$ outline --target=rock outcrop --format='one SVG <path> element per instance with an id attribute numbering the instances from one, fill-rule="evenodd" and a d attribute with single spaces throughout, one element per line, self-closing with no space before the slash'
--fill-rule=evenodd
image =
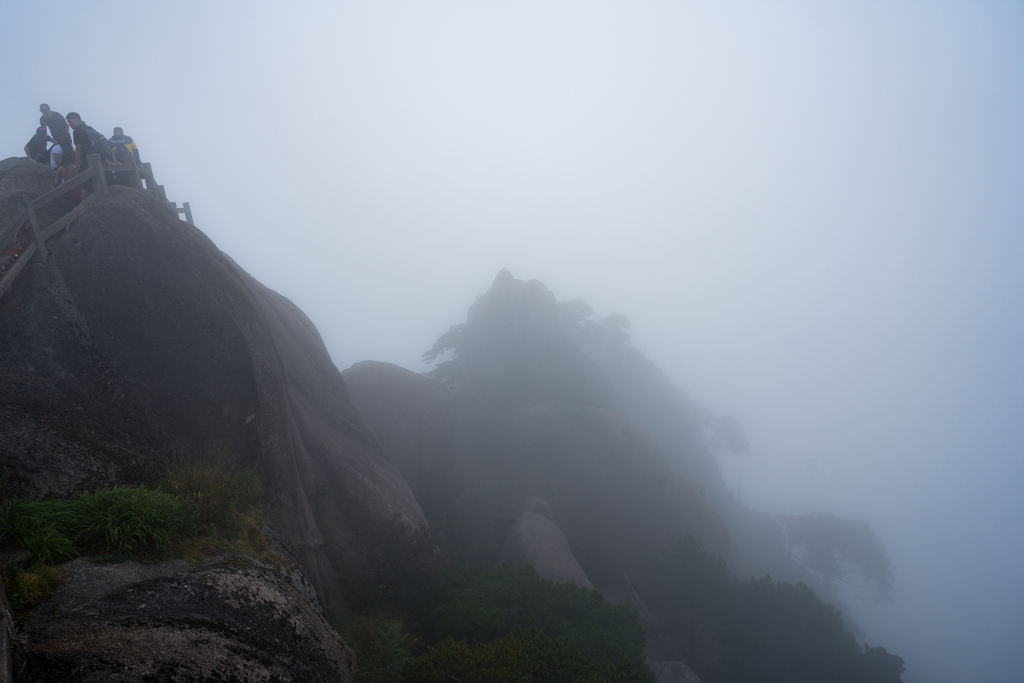
<path id="1" fill-rule="evenodd" d="M 648 664 L 654 674 L 657 683 L 701 683 L 701 679 L 692 669 L 682 662 L 674 661 L 658 662 L 648 661 Z"/>
<path id="2" fill-rule="evenodd" d="M 387 458 L 403 476 L 423 510 L 430 516 L 445 504 L 443 493 L 445 487 L 452 477 L 451 458 L 456 418 L 455 398 L 439 381 L 389 363 L 362 361 L 343 371 L 342 376 L 356 406 L 383 446 Z"/>
<path id="3" fill-rule="evenodd" d="M 510 530 L 498 562 L 499 565 L 507 565 L 515 569 L 528 565 L 532 566 L 540 578 L 551 580 L 557 583 L 573 583 L 582 588 L 595 590 L 573 554 L 568 539 L 555 522 L 549 506 L 541 499 L 535 496 L 529 499 Z"/>
<path id="4" fill-rule="evenodd" d="M 31 494 L 73 495 L 100 484 L 145 482 L 157 476 L 167 452 L 197 453 L 258 469 L 267 484 L 280 531 L 296 547 L 329 608 L 343 604 L 344 586 L 366 573 L 370 545 L 381 525 L 397 523 L 412 528 L 426 521 L 413 495 L 359 414 L 314 325 L 292 302 L 255 281 L 198 230 L 173 216 L 152 194 L 132 188 L 111 187 L 109 194 L 88 197 L 83 215 L 66 231 L 50 240 L 48 263 L 34 262 L 0 308 L 0 385 L 4 392 L 0 420 L 0 479 L 9 490 Z M 49 174 L 28 159 L 0 162 L 0 186 L 37 196 L 48 189 Z M 0 197 L 0 226 L 10 219 L 19 204 L 6 194 Z"/>
<path id="5" fill-rule="evenodd" d="M 345 372 L 356 404 L 376 431 L 403 473 L 416 482 L 437 463 L 445 463 L 446 496 L 453 500 L 468 492 L 513 490 L 541 495 L 554 511 L 545 518 L 508 513 L 515 526 L 504 548 L 522 563 L 534 538 L 544 543 L 550 556 L 565 555 L 580 567 L 579 573 L 599 589 L 623 590 L 623 570 L 633 574 L 656 551 L 688 532 L 703 539 L 709 551 L 728 556 L 730 532 L 702 491 L 670 465 L 664 448 L 646 430 L 609 407 L 622 402 L 606 373 L 579 348 L 561 317 L 553 294 L 539 281 L 521 282 L 502 269 L 488 292 L 477 298 L 458 334 L 454 356 L 441 374 L 453 389 L 457 413 L 450 455 L 440 453 L 449 437 L 437 438 L 451 421 L 448 399 L 439 400 L 440 384 L 386 364 L 359 364 Z M 496 562 L 503 546 L 498 538 L 493 558 L 473 557 L 481 561 Z M 437 505 L 439 511 L 430 518 L 444 531 L 445 518 Z M 559 576 L 580 578 L 567 568 Z"/>
<path id="6" fill-rule="evenodd" d="M 62 568 L 68 580 L 49 601 L 36 608 L 20 634 L 14 662 L 19 680 L 27 683 L 173 681 L 277 681 L 350 683 L 355 680 L 355 657 L 317 609 L 279 570 L 241 558 L 230 558 L 193 568 L 182 562 L 153 566 L 130 562 L 109 566 L 96 566 L 82 558 Z"/>
<path id="7" fill-rule="evenodd" d="M 612 411 L 590 407 L 565 405 L 532 407 L 517 413 L 513 439 L 517 480 L 549 502 L 583 567 L 595 583 L 618 585 L 622 583 L 621 570 L 637 573 L 656 549 L 666 547 L 687 532 L 701 538 L 713 553 L 727 553 L 730 533 L 715 510 L 694 485 L 673 472 L 656 442 L 632 421 Z"/>

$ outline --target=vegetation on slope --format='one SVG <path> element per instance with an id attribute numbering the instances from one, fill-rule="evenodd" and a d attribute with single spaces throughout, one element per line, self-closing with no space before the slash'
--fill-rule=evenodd
<path id="1" fill-rule="evenodd" d="M 517 628 L 502 638 L 474 646 L 451 638 L 445 639 L 424 656 L 407 664 L 402 670 L 401 683 L 446 683 L 452 679 L 466 683 L 643 683 L 646 679 L 645 674 L 633 668 L 626 662 L 613 666 L 606 664 L 595 664 L 580 652 L 568 638 L 553 638 L 536 628 L 525 629 Z"/>
<path id="2" fill-rule="evenodd" d="M 904 669 L 902 659 L 880 647 L 861 647 L 845 628 L 840 611 L 819 599 L 806 584 L 775 583 L 769 576 L 743 583 L 729 576 L 724 560 L 705 552 L 699 540 L 688 535 L 657 557 L 651 577 L 642 588 L 646 595 L 656 596 L 661 624 L 654 636 L 666 643 L 708 683 L 816 683 L 820 681 L 840 681 L 844 683 L 897 683 Z"/>
<path id="3" fill-rule="evenodd" d="M 83 555 L 106 556 L 106 560 L 121 561 L 131 556 L 152 562 L 180 556 L 196 563 L 222 551 L 234 551 L 267 559 L 270 546 L 258 527 L 265 493 L 255 471 L 226 467 L 209 458 L 171 458 L 160 488 L 116 486 L 98 489 L 75 499 L 34 500 L 17 497 L 0 502 L 0 545 L 14 543 L 29 553 L 22 567 L 9 568 L 3 582 L 13 609 L 22 610 L 39 603 L 60 584 L 61 575 L 53 566 Z"/>
<path id="4" fill-rule="evenodd" d="M 176 537 L 192 535 L 196 532 L 197 518 L 194 504 L 163 491 L 139 487 L 113 487 L 100 489 L 73 500 L 53 500 L 38 501 L 21 498 L 10 499 L 0 506 L 0 541 L 11 541 L 27 549 L 32 564 L 55 564 L 89 552 L 128 552 L 146 549 L 163 549 Z"/>
<path id="5" fill-rule="evenodd" d="M 494 570 L 451 566 L 432 581 L 425 581 L 420 568 L 407 579 L 392 573 L 393 581 L 423 588 L 417 595 L 406 593 L 401 601 L 390 599 L 396 593 L 384 585 L 379 600 L 363 603 L 363 615 L 343 630 L 347 641 L 359 657 L 358 680 L 363 683 L 397 680 L 401 670 L 404 680 L 434 680 L 439 671 L 444 679 L 444 667 L 455 667 L 471 680 L 498 652 L 519 658 L 517 663 L 494 680 L 570 680 L 562 678 L 516 678 L 535 666 L 553 676 L 572 671 L 573 680 L 643 681 L 649 674 L 643 655 L 645 634 L 631 609 L 611 606 L 596 592 L 539 578 L 531 567 L 516 571 L 505 567 Z"/>
<path id="6" fill-rule="evenodd" d="M 643 654 L 645 634 L 632 609 L 609 605 L 598 592 L 586 590 L 570 583 L 558 584 L 538 577 L 532 567 L 515 570 L 504 567 L 491 571 L 453 567 L 446 572 L 446 581 L 429 615 L 432 638 L 438 641 L 448 637 L 473 642 L 499 639 L 509 634 L 514 627 L 535 628 L 553 638 L 568 638 L 583 655 L 598 664 L 618 664 L 624 661 L 640 670 L 647 670 Z"/>

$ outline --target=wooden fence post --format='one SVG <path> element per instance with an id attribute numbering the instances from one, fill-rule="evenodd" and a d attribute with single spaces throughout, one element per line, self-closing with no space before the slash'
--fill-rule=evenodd
<path id="1" fill-rule="evenodd" d="M 32 204 L 32 200 L 27 195 L 23 195 L 24 204 L 33 235 L 33 238 L 36 243 L 42 260 L 44 264 L 47 260 L 48 256 L 41 230 Z"/>
<path id="2" fill-rule="evenodd" d="M 155 179 L 153 175 L 151 162 L 143 162 L 142 167 L 146 174 L 146 189 L 157 194 Z"/>
<path id="3" fill-rule="evenodd" d="M 183 206 L 186 218 L 187 223 L 194 226 L 194 224 L 189 202 L 183 202 Z"/>
<path id="4" fill-rule="evenodd" d="M 106 180 L 104 166 L 103 162 L 98 154 L 87 155 L 89 168 L 96 168 L 97 172 L 97 179 L 99 186 L 97 190 L 94 183 L 94 189 L 100 194 L 107 194 L 108 190 Z"/>
<path id="5" fill-rule="evenodd" d="M 138 165 L 137 164 L 133 154 L 130 158 L 130 162 L 131 168 L 130 177 L 132 181 L 132 186 L 140 189 L 143 187 Z"/>

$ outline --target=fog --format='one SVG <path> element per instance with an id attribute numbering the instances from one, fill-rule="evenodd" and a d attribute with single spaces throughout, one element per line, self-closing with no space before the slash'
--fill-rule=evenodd
<path id="1" fill-rule="evenodd" d="M 45 7 L 18 0 L 0 6 L 0 146 L 3 157 L 19 155 L 37 124 L 40 101 L 65 114 L 72 109 L 107 136 L 116 125 L 133 137 L 172 201 L 189 201 L 198 226 L 256 278 L 294 300 L 314 320 L 339 369 L 370 358 L 425 372 L 420 356 L 488 288 L 499 268 L 545 283 L 560 300 L 583 298 L 601 314 L 626 314 L 634 342 L 694 400 L 745 425 L 751 456 L 719 455 L 728 484 L 747 505 L 776 513 L 827 512 L 868 521 L 889 549 L 897 579 L 893 602 L 880 605 L 852 593 L 848 600 L 869 641 L 907 659 L 906 681 L 1017 681 L 1024 666 L 1024 497 L 1024 127 L 1024 6 L 1009 2 L 763 2 L 269 3 L 48 3 Z"/>

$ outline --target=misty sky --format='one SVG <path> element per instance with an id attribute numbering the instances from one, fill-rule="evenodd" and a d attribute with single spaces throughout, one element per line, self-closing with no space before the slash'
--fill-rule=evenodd
<path id="1" fill-rule="evenodd" d="M 633 340 L 699 403 L 742 421 L 754 448 L 749 459 L 721 456 L 728 485 L 751 506 L 779 513 L 822 511 L 868 520 L 889 548 L 898 582 L 892 604 L 852 603 L 871 645 L 882 644 L 908 660 L 907 682 L 1020 681 L 1024 667 L 1024 5 L 1018 2 L 363 2 L 4 2 L 0 6 L 0 157 L 20 155 L 38 120 L 40 101 L 63 113 L 74 110 L 108 137 L 117 125 L 134 138 L 172 200 L 190 202 L 198 226 L 252 275 L 292 299 L 313 319 L 340 369 L 362 359 L 386 360 L 423 372 L 419 357 L 506 265 L 518 278 L 543 280 L 560 299 L 584 298 L 602 315 L 618 311 L 631 319 Z"/>

